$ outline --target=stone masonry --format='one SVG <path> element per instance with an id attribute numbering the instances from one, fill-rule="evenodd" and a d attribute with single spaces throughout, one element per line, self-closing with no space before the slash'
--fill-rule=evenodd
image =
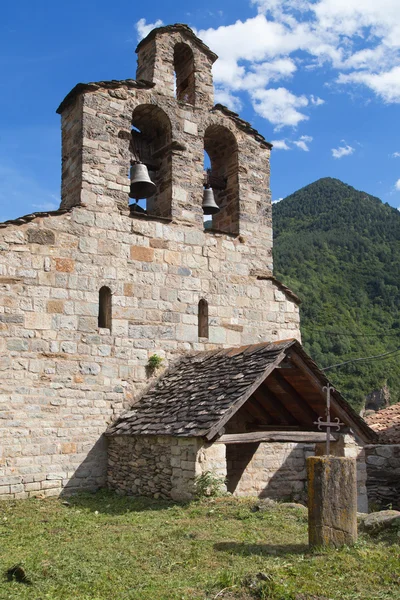
<path id="1" fill-rule="evenodd" d="M 229 476 L 235 484 L 235 488 L 229 489 L 235 496 L 255 496 L 306 501 L 306 457 L 313 454 L 314 445 L 287 443 L 266 443 L 256 444 L 257 448 L 251 448 L 247 445 L 204 444 L 200 438 L 181 438 L 169 436 L 121 436 L 111 438 L 109 442 L 109 486 L 120 493 L 184 500 L 192 499 L 193 495 L 195 478 L 205 472 L 210 472 L 223 482 Z M 252 450 L 252 458 L 246 455 Z M 237 482 L 234 471 L 235 467 L 237 471 Z"/>
<path id="2" fill-rule="evenodd" d="M 166 499 L 187 500 L 193 498 L 195 478 L 206 472 L 210 472 L 222 482 L 226 482 L 226 490 L 236 496 L 251 496 L 266 497 L 278 500 L 286 499 L 293 501 L 307 502 L 307 458 L 315 455 L 315 444 L 297 443 L 273 443 L 239 444 L 205 443 L 201 438 L 165 436 L 140 436 L 122 435 L 109 438 L 108 481 L 110 488 L 127 495 L 140 495 Z M 365 487 L 365 465 L 363 455 L 359 455 L 357 469 L 357 486 L 358 508 L 359 512 L 368 512 L 367 499 Z M 345 434 L 338 443 L 337 455 L 354 457 L 352 437 Z"/>
<path id="3" fill-rule="evenodd" d="M 62 117 L 62 210 L 30 216 L 0 225 L 0 498 L 56 495 L 62 492 L 97 488 L 106 484 L 106 445 L 102 436 L 109 422 L 127 406 L 149 382 L 148 358 L 155 353 L 164 358 L 164 364 L 191 350 L 201 350 L 289 338 L 300 339 L 298 307 L 293 296 L 272 278 L 272 235 L 269 172 L 270 145 L 247 124 L 222 106 L 213 107 L 211 69 L 215 55 L 183 25 L 153 31 L 139 46 L 139 82 L 132 79 L 76 86 L 58 109 Z M 236 162 L 217 166 L 227 185 L 220 217 L 213 222 L 213 230 L 204 231 L 202 210 L 204 138 L 211 156 L 215 131 L 224 132 L 227 145 L 231 143 Z M 132 154 L 132 124 L 141 132 L 155 170 L 156 194 L 143 217 L 129 210 L 129 170 Z M 98 328 L 99 290 L 106 285 L 112 293 L 112 323 L 109 329 Z M 192 60 L 194 69 L 182 84 L 192 86 L 186 100 L 176 100 L 171 82 L 181 56 L 186 60 L 181 73 L 187 73 Z M 198 300 L 208 301 L 209 338 L 198 338 Z M 141 479 L 136 488 L 158 490 L 160 486 Z M 159 463 L 160 481 L 165 481 L 171 467 Z M 174 54 L 176 44 L 184 44 L 189 50 Z M 169 451 L 163 446 L 168 464 Z"/>
<path id="4" fill-rule="evenodd" d="M 400 510 L 400 444 L 370 445 L 365 447 L 366 458 L 367 480 L 368 498 L 371 510 L 392 508 L 396 510 Z"/>

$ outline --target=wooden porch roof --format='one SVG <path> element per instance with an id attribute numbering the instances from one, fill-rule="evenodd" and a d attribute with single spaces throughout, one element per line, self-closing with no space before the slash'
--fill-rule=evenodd
<path id="1" fill-rule="evenodd" d="M 314 421 L 325 415 L 325 396 L 322 388 L 329 383 L 324 374 L 304 351 L 297 340 L 286 340 L 280 342 L 266 343 L 193 354 L 184 357 L 166 371 L 137 401 L 134 405 L 108 428 L 107 435 L 159 435 L 194 436 L 214 440 L 230 431 L 243 432 L 280 430 L 293 431 L 319 431 Z M 334 391 L 331 400 L 331 414 L 333 418 L 337 417 L 363 441 L 370 442 L 377 436 L 336 390 Z"/>

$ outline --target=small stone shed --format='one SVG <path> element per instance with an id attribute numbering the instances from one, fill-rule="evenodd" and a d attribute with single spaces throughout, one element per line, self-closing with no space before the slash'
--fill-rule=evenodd
<path id="1" fill-rule="evenodd" d="M 367 486 L 369 503 L 372 508 L 377 507 L 385 508 L 390 507 L 400 511 L 400 404 L 395 404 L 365 417 L 366 421 L 378 436 L 377 444 L 365 446 L 367 473 Z"/>
<path id="2" fill-rule="evenodd" d="M 325 414 L 325 394 L 323 388 L 328 382 L 325 376 L 303 350 L 298 341 L 291 340 L 195 353 L 185 356 L 167 370 L 133 406 L 109 427 L 106 434 L 109 438 L 108 481 L 110 487 L 121 493 L 169 498 L 180 500 L 192 498 L 195 477 L 209 470 L 225 480 L 228 491 L 234 494 L 276 498 L 304 499 L 306 491 L 306 456 L 323 451 L 325 434 L 320 432 L 315 422 Z M 358 481 L 360 508 L 366 509 L 365 464 L 359 445 L 373 441 L 375 434 L 338 393 L 333 392 L 331 415 L 345 424 L 340 435 L 332 435 L 332 445 L 338 455 L 359 456 Z"/>

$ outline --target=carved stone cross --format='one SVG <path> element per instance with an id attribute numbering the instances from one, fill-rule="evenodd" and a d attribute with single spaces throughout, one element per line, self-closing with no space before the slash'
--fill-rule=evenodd
<path id="1" fill-rule="evenodd" d="M 334 421 L 331 421 L 330 412 L 330 393 L 336 390 L 329 384 L 323 387 L 323 390 L 326 391 L 326 421 L 323 421 L 323 417 L 319 417 L 317 422 L 314 422 L 315 425 L 318 425 L 318 429 L 322 431 L 322 427 L 325 427 L 327 436 L 326 439 L 326 455 L 330 456 L 330 436 L 331 428 L 336 428 L 337 433 L 344 424 L 336 417 Z"/>

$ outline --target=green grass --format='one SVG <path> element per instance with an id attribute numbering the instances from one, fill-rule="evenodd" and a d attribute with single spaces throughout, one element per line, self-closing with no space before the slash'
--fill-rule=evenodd
<path id="1" fill-rule="evenodd" d="M 121 498 L 107 492 L 70 498 L 66 506 L 61 499 L 15 501 L 0 504 L 0 599 L 59 600 L 169 600 L 210 599 L 319 600 L 400 600 L 400 567 L 399 538 L 395 532 L 388 538 L 375 539 L 362 536 L 355 547 L 311 552 L 307 546 L 307 521 L 302 511 L 275 507 L 265 512 L 252 512 L 255 501 L 229 498 L 194 502 L 184 505 L 146 499 Z M 32 585 L 6 580 L 3 573 L 15 563 L 21 563 Z"/>

